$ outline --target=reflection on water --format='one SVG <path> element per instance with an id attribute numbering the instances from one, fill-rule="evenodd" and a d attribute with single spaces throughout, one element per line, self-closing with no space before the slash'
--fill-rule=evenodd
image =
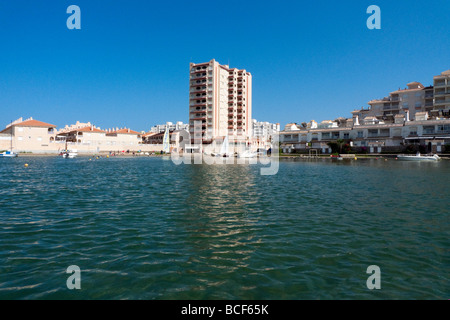
<path id="1" fill-rule="evenodd" d="M 91 161 L 85 158 L 69 160 L 50 158 L 18 158 L 0 163 L 0 298 L 69 299 L 77 298 L 102 299 L 371 299 L 443 299 L 448 293 L 450 232 L 448 203 L 450 162 L 427 163 L 375 160 L 340 161 L 322 160 L 281 160 L 278 175 L 260 176 L 260 165 L 176 165 L 160 158 L 102 159 Z M 82 269 L 82 290 L 76 292 L 66 289 L 66 268 L 74 263 Z M 380 266 L 382 274 L 382 290 L 372 292 L 366 288 L 366 267 L 374 264 Z"/>
<path id="2" fill-rule="evenodd" d="M 192 247 L 193 255 L 190 262 L 193 268 L 192 273 L 200 266 L 207 269 L 214 270 L 223 276 L 227 274 L 233 274 L 238 270 L 248 267 L 248 261 L 251 253 L 255 250 L 254 247 L 258 242 L 252 229 L 253 221 L 247 216 L 246 205 L 257 200 L 252 197 L 251 190 L 254 185 L 254 175 L 258 172 L 247 165 L 236 167 L 213 165 L 202 165 L 200 166 L 192 166 L 189 171 L 190 186 L 189 195 L 185 202 L 186 211 L 185 215 L 186 219 L 180 227 L 186 229 L 189 236 L 186 240 L 186 244 Z M 225 277 L 219 284 L 223 285 L 226 281 Z M 211 285 L 217 285 L 215 279 Z"/>

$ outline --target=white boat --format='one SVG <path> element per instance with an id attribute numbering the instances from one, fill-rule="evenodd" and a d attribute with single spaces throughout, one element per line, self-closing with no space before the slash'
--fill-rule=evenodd
<path id="1" fill-rule="evenodd" d="M 220 152 L 217 154 L 212 154 L 213 156 L 220 157 L 233 157 L 234 155 L 229 153 L 229 147 L 228 136 L 226 136 L 222 144 Z"/>
<path id="2" fill-rule="evenodd" d="M 11 134 L 10 139 L 11 137 L 11 142 L 10 151 L 5 151 L 2 153 L 0 153 L 0 157 L 9 158 L 13 158 L 18 157 L 18 154 L 14 152 L 13 151 L 13 140 L 12 125 L 12 121 L 10 126 L 11 130 Z"/>
<path id="3" fill-rule="evenodd" d="M 165 133 L 163 139 L 163 150 L 162 150 L 164 154 L 170 153 L 170 136 L 169 131 L 166 127 Z"/>
<path id="4" fill-rule="evenodd" d="M 78 154 L 77 155 L 77 150 L 69 150 L 67 147 L 67 139 L 65 145 L 65 150 L 64 150 L 58 155 L 64 158 L 75 158 Z"/>
<path id="5" fill-rule="evenodd" d="M 62 156 L 64 158 L 73 158 L 77 157 L 78 153 L 77 155 L 77 150 L 66 150 L 62 152 L 61 151 L 60 156 Z"/>
<path id="6" fill-rule="evenodd" d="M 10 158 L 17 157 L 18 155 L 12 151 L 6 151 L 2 153 L 0 153 L 0 157 Z"/>
<path id="7" fill-rule="evenodd" d="M 242 153 L 238 154 L 238 158 L 253 158 L 257 157 L 258 154 L 255 152 L 248 150 L 246 150 Z"/>
<path id="8" fill-rule="evenodd" d="M 399 160 L 414 161 L 438 161 L 442 159 L 436 154 L 421 155 L 419 151 L 416 155 L 407 155 L 403 154 L 397 155 L 397 159 Z"/>

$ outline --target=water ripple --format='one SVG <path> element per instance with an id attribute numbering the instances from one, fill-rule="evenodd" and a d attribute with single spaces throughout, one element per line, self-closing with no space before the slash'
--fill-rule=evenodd
<path id="1" fill-rule="evenodd" d="M 216 166 L 201 165 L 179 166 L 159 158 L 103 159 L 89 161 L 85 158 L 68 160 L 39 157 L 0 162 L 0 299 L 375 299 L 448 299 L 450 226 L 447 202 L 450 164 L 446 162 L 428 165 L 370 160 L 334 163 L 329 161 L 288 161 L 280 163 L 280 172 L 274 176 L 260 176 L 258 165 Z M 382 289 L 376 292 L 366 289 L 366 268 L 374 263 L 382 269 Z M 74 264 L 80 266 L 82 273 L 82 290 L 72 291 L 66 288 L 67 267 Z M 25 160 L 30 166 L 24 169 Z"/>

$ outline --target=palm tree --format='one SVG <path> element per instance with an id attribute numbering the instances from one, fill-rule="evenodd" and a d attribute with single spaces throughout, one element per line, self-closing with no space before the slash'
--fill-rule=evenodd
<path id="1" fill-rule="evenodd" d="M 338 139 L 336 142 L 338 146 L 339 150 L 340 155 L 342 152 L 342 147 L 344 143 L 344 140 L 342 139 Z"/>

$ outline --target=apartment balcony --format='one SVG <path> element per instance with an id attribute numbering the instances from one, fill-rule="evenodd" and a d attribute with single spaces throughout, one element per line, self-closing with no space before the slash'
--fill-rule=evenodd
<path id="1" fill-rule="evenodd" d="M 196 99 L 192 100 L 191 99 L 189 107 L 191 108 L 195 107 L 206 108 L 206 102 L 200 101 L 202 102 L 198 102 L 198 100 L 194 100 Z"/>
<path id="2" fill-rule="evenodd" d="M 207 119 L 206 114 L 202 113 L 204 114 L 200 113 L 196 112 L 197 113 L 191 113 L 190 115 L 190 119 L 188 120 L 205 120 Z"/>
<path id="3" fill-rule="evenodd" d="M 206 110 L 206 106 L 200 107 L 202 106 L 197 106 L 193 107 L 195 106 L 190 106 L 190 109 L 188 110 L 193 111 Z"/>
<path id="4" fill-rule="evenodd" d="M 443 98 L 437 99 L 435 99 L 434 104 L 436 105 L 441 104 L 445 104 L 450 103 L 450 99 L 446 99 L 442 97 Z"/>
<path id="5" fill-rule="evenodd" d="M 444 87 L 446 86 L 446 82 L 444 81 L 435 81 L 434 86 L 434 88 Z"/>
<path id="6" fill-rule="evenodd" d="M 197 70 L 196 68 L 192 68 L 194 69 L 191 69 L 191 74 L 204 73 L 205 73 L 207 69 L 206 68 L 202 69 L 204 68 Z"/>
<path id="7" fill-rule="evenodd" d="M 200 94 L 207 93 L 206 87 L 205 89 L 196 90 L 194 91 L 190 91 L 190 95 Z"/>
<path id="8" fill-rule="evenodd" d="M 398 110 L 399 108 L 399 106 L 385 106 L 384 105 L 383 110 Z"/>
<path id="9" fill-rule="evenodd" d="M 206 85 L 206 80 L 192 80 L 191 78 L 190 85 L 191 86 L 202 86 Z"/>
<path id="10" fill-rule="evenodd" d="M 206 94 L 204 95 L 194 96 L 190 96 L 190 100 L 194 100 L 205 99 L 207 98 Z"/>
<path id="11" fill-rule="evenodd" d="M 206 95 L 207 95 L 206 91 L 202 91 L 198 92 L 194 95 L 192 92 L 189 96 L 189 99 L 193 100 L 198 99 L 206 99 Z"/>
<path id="12" fill-rule="evenodd" d="M 202 117 L 200 118 L 191 118 L 188 120 L 193 121 L 202 121 L 202 123 L 203 127 L 206 123 L 206 117 Z"/>
<path id="13" fill-rule="evenodd" d="M 200 110 L 191 110 L 190 113 L 196 113 L 194 114 L 198 113 L 202 114 L 206 114 L 206 109 L 202 109 Z"/>
<path id="14" fill-rule="evenodd" d="M 388 132 L 371 133 L 369 132 L 368 134 L 368 138 L 386 138 L 390 137 L 390 133 Z"/>
<path id="15" fill-rule="evenodd" d="M 206 103 L 203 103 L 199 104 L 195 104 L 189 106 L 191 107 L 206 107 Z"/>

